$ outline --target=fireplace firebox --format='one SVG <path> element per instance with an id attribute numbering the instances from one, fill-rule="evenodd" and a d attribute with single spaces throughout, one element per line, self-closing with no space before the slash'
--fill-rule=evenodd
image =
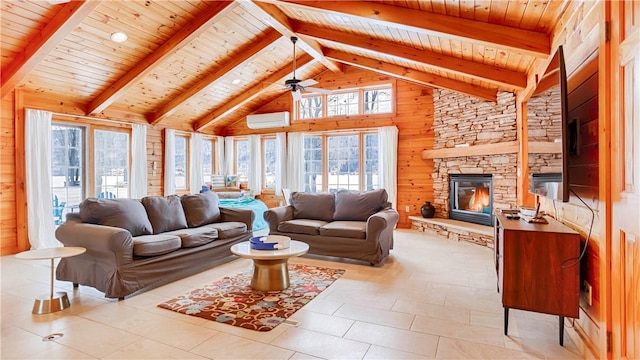
<path id="1" fill-rule="evenodd" d="M 492 226 L 493 224 L 493 200 L 492 175 L 480 174 L 450 174 L 450 191 L 449 195 L 450 201 L 450 205 L 449 218 L 463 221 Z"/>

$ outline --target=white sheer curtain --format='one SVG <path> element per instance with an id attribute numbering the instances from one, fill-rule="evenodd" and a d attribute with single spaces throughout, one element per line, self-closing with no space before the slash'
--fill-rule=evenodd
<path id="1" fill-rule="evenodd" d="M 147 196 L 147 178 L 148 174 L 146 141 L 147 135 L 147 126 L 143 124 L 132 124 L 132 154 L 130 190 L 131 189 L 130 198 L 139 199 Z"/>
<path id="2" fill-rule="evenodd" d="M 388 127 L 383 127 L 378 130 L 379 143 L 378 154 L 379 165 L 380 187 L 386 189 L 388 195 L 388 199 L 394 209 L 396 208 L 397 194 L 397 159 L 398 137 L 398 129 L 394 126 L 390 126 Z"/>
<path id="3" fill-rule="evenodd" d="M 190 162 L 190 171 L 189 175 L 190 183 L 190 191 L 193 195 L 199 193 L 201 189 L 204 184 L 203 165 L 202 138 L 202 134 L 198 133 L 192 133 L 190 140 L 190 149 L 189 154 Z"/>
<path id="4" fill-rule="evenodd" d="M 282 132 L 276 134 L 276 148 L 275 175 L 276 176 L 275 183 L 275 194 L 277 195 L 281 194 L 283 186 L 286 181 L 286 161 L 287 157 L 286 142 L 286 133 Z"/>
<path id="5" fill-rule="evenodd" d="M 28 236 L 32 249 L 60 247 L 61 243 L 55 239 L 55 227 L 53 215 L 53 196 L 51 184 L 51 123 L 52 113 L 44 111 L 26 109 L 25 132 L 26 187 Z"/>
<path id="6" fill-rule="evenodd" d="M 230 136 L 225 138 L 225 171 L 222 173 L 225 175 L 229 175 L 233 174 L 234 170 L 234 154 L 235 150 L 234 145 L 234 136 Z"/>
<path id="7" fill-rule="evenodd" d="M 217 136 L 216 139 L 217 139 L 216 144 L 215 155 L 217 158 L 216 165 L 217 169 L 216 169 L 215 173 L 219 175 L 225 175 L 226 171 L 225 152 L 225 138 L 221 136 Z"/>
<path id="8" fill-rule="evenodd" d="M 288 133 L 287 167 L 287 181 L 284 187 L 288 188 L 292 191 L 304 191 L 304 133 Z"/>
<path id="9" fill-rule="evenodd" d="M 164 196 L 175 194 L 176 193 L 175 172 L 175 130 L 171 129 L 165 129 L 165 140 L 164 177 Z"/>
<path id="10" fill-rule="evenodd" d="M 261 194 L 262 182 L 262 167 L 261 144 L 261 140 L 260 135 L 250 135 L 248 139 L 249 162 L 248 167 L 248 185 L 254 195 L 258 195 Z"/>

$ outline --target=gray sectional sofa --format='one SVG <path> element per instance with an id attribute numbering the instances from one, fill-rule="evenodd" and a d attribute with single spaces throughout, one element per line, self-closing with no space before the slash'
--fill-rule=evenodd
<path id="1" fill-rule="evenodd" d="M 207 192 L 200 194 L 162 196 L 149 196 L 142 199 L 109 199 L 87 198 L 80 205 L 79 213 L 67 214 L 67 221 L 56 230 L 56 238 L 66 246 L 79 246 L 88 249 L 85 253 L 78 256 L 61 259 L 56 271 L 56 279 L 93 287 L 105 293 L 105 297 L 121 299 L 143 288 L 189 275 L 217 265 L 226 258 L 233 259 L 230 247 L 236 243 L 249 240 L 252 234 L 251 229 L 255 214 L 251 210 L 219 208 L 216 192 Z"/>
<path id="2" fill-rule="evenodd" d="M 340 190 L 335 193 L 313 193 L 295 192 L 291 194 L 290 205 L 269 209 L 263 214 L 270 227 L 269 234 L 290 236 L 293 240 L 303 241 L 309 245 L 309 253 L 314 254 L 362 260 L 374 265 L 380 264 L 388 255 L 393 246 L 393 231 L 399 219 L 399 213 L 390 207 L 386 190 L 382 189 L 363 193 L 345 190 Z"/>

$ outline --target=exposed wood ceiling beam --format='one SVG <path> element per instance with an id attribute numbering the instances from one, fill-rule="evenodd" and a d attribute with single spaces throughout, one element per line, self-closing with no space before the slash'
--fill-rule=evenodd
<path id="1" fill-rule="evenodd" d="M 154 67 L 168 57 L 174 54 L 210 28 L 213 23 L 226 15 L 237 6 L 237 2 L 219 1 L 211 2 L 203 13 L 188 23 L 173 36 L 169 40 L 165 42 L 152 53 L 146 57 L 108 88 L 92 100 L 88 107 L 87 112 L 89 114 L 101 112 L 119 98 L 140 79 L 147 75 Z"/>
<path id="2" fill-rule="evenodd" d="M 377 39 L 371 37 L 318 26 L 313 24 L 292 20 L 293 28 L 297 34 L 330 41 L 392 56 L 412 61 L 458 74 L 489 82 L 499 87 L 509 87 L 509 90 L 524 89 L 527 84 L 527 74 L 474 62 L 425 50 L 421 50 L 411 47 L 388 41 Z"/>
<path id="3" fill-rule="evenodd" d="M 27 46 L 4 68 L 1 71 L 1 87 L 0 92 L 3 97 L 8 94 L 52 51 L 56 48 L 61 41 L 87 16 L 101 2 L 97 1 L 71 1 L 61 7 L 60 11 L 52 18 L 50 22 L 29 41 Z"/>
<path id="4" fill-rule="evenodd" d="M 264 23 L 270 26 L 288 38 L 293 36 L 297 36 L 293 30 L 290 19 L 276 6 L 271 4 L 258 2 L 250 0 L 240 2 L 243 6 Z M 306 39 L 300 39 L 297 43 L 297 47 L 303 50 L 333 72 L 342 72 L 342 68 L 340 64 L 325 58 L 322 52 L 321 46 L 314 40 Z"/>
<path id="5" fill-rule="evenodd" d="M 375 59 L 347 53 L 342 51 L 331 49 L 324 49 L 324 53 L 327 57 L 343 63 L 348 64 L 376 72 L 381 73 L 428 86 L 446 89 L 491 101 L 497 101 L 497 90 L 485 88 L 470 84 L 419 71 L 405 67 L 385 62 Z"/>
<path id="6" fill-rule="evenodd" d="M 389 26 L 465 41 L 478 42 L 488 46 L 503 48 L 529 55 L 546 58 L 550 55 L 550 38 L 544 33 L 484 22 L 444 15 L 385 4 L 380 2 L 364 1 L 271 0 L 264 0 L 271 3 L 301 6 L 315 10 L 327 11 L 339 14 L 364 18 Z"/>
<path id="7" fill-rule="evenodd" d="M 203 118 L 195 122 L 194 127 L 194 131 L 199 131 L 211 125 L 215 122 L 234 111 L 248 102 L 254 99 L 261 94 L 262 91 L 276 83 L 284 83 L 284 81 L 292 75 L 292 64 L 288 64 L 265 78 L 260 80 L 258 84 L 255 85 L 248 90 L 243 92 L 240 96 L 235 97 Z M 296 60 L 298 68 L 300 68 L 314 60 L 314 59 L 310 54 L 305 54 Z"/>
<path id="8" fill-rule="evenodd" d="M 273 29 L 268 29 L 265 35 L 245 45 L 235 54 L 231 56 L 220 66 L 216 68 L 216 70 L 194 85 L 189 87 L 189 90 L 180 94 L 164 105 L 148 118 L 149 124 L 156 124 L 176 111 L 179 106 L 190 99 L 206 90 L 216 81 L 230 71 L 250 60 L 261 51 L 282 37 L 280 33 Z"/>

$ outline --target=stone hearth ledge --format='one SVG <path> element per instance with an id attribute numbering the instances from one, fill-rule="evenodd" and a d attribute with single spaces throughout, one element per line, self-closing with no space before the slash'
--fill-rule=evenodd
<path id="1" fill-rule="evenodd" d="M 435 235 L 440 235 L 458 241 L 465 241 L 491 248 L 494 248 L 494 228 L 490 226 L 475 224 L 451 219 L 439 218 L 425 218 L 417 216 L 408 216 L 411 223 L 411 229 Z"/>

